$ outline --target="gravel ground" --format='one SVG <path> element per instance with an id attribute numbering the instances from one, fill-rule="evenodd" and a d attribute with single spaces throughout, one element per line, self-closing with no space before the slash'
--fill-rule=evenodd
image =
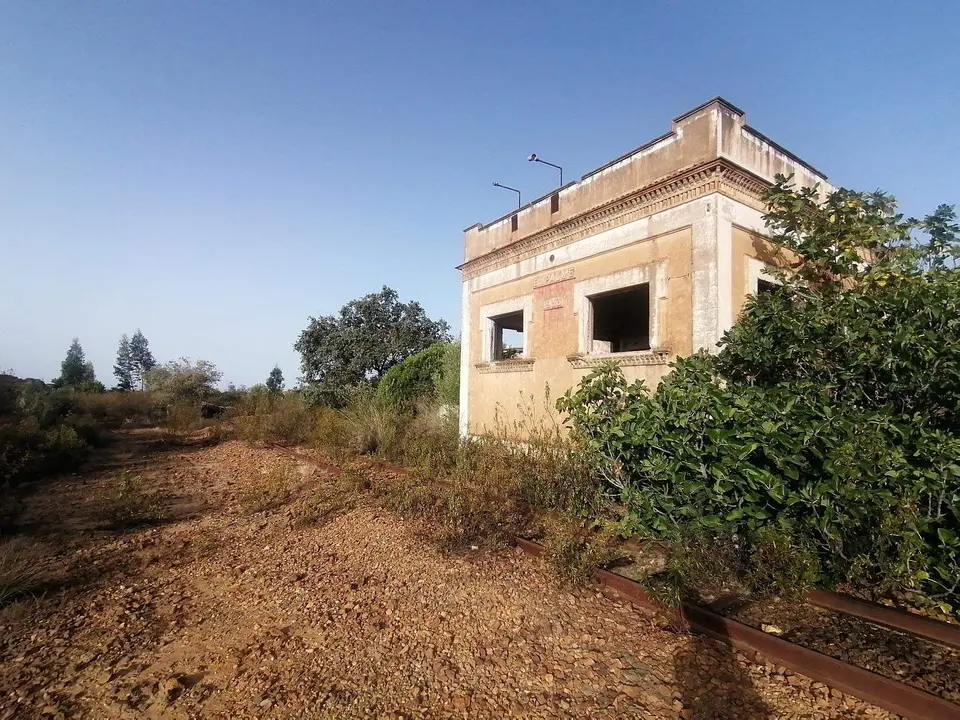
<path id="1" fill-rule="evenodd" d="M 254 450 L 236 442 L 164 450 L 151 445 L 149 435 L 130 433 L 98 457 L 96 469 L 40 486 L 27 498 L 22 530 L 45 548 L 49 584 L 44 594 L 0 608 L 0 718 L 280 718 L 879 718 L 888 714 L 779 668 L 751 662 L 714 641 L 674 633 L 657 617 L 597 591 L 560 588 L 543 565 L 514 549 L 452 557 L 422 543 L 415 527 L 365 502 L 321 523 L 304 525 L 303 519 L 331 475 L 274 450 Z M 122 533 L 98 529 L 96 496 L 100 488 L 128 466 L 165 498 L 165 523 Z M 293 479 L 292 494 L 262 512 L 250 509 L 249 491 L 280 472 Z"/>

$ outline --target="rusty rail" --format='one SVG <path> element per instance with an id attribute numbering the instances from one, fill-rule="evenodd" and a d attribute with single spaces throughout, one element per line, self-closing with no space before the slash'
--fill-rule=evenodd
<path id="1" fill-rule="evenodd" d="M 960 649 L 960 626 L 921 616 L 902 610 L 859 599 L 849 595 L 815 589 L 807 593 L 807 601 L 816 606 L 866 620 L 873 623 L 921 637 L 952 648 Z"/>
<path id="2" fill-rule="evenodd" d="M 782 639 L 689 603 L 681 603 L 680 612 L 692 631 L 709 636 L 739 649 L 759 653 L 774 663 L 894 713 L 916 720 L 960 720 L 960 706 L 921 690 Z M 615 590 L 628 599 L 645 608 L 662 611 L 641 586 L 629 579 L 605 570 L 599 570 L 594 577 L 597 582 Z M 541 545 L 525 539 L 517 539 L 518 546 L 530 555 L 539 556 L 547 550 Z"/>

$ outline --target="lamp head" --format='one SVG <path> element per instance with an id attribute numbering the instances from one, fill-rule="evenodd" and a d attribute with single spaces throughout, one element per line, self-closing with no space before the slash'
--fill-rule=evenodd
<path id="1" fill-rule="evenodd" d="M 539 159 L 537 155 L 534 153 L 535 154 L 531 154 L 527 159 L 529 161 L 536 161 Z"/>

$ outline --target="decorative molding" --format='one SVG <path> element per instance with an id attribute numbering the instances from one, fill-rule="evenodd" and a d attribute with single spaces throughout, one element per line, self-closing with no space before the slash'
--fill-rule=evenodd
<path id="1" fill-rule="evenodd" d="M 537 276 L 534 280 L 534 288 L 538 288 L 558 283 L 575 278 L 575 267 L 569 267 L 564 269 L 552 271 Z"/>
<path id="2" fill-rule="evenodd" d="M 762 199 L 764 191 L 770 185 L 761 179 L 749 173 L 724 164 L 721 171 L 719 191 L 740 202 L 759 211 L 765 211 L 765 204 Z"/>
<path id="3" fill-rule="evenodd" d="M 512 359 L 488 362 L 475 363 L 475 366 L 481 374 L 512 372 L 532 372 L 535 361 L 534 359 L 520 358 Z"/>
<path id="4" fill-rule="evenodd" d="M 656 350 L 633 352 L 587 355 L 576 354 L 567 356 L 568 362 L 576 369 L 586 369 L 597 368 L 607 363 L 612 362 L 622 367 L 661 365 L 667 365 L 670 361 L 670 351 L 665 349 L 656 349 Z"/>
<path id="5" fill-rule="evenodd" d="M 723 159 L 719 159 L 678 174 L 586 212 L 561 224 L 552 226 L 458 266 L 465 281 L 496 269 L 576 241 L 697 199 L 712 193 L 721 192 L 750 206 L 763 210 L 761 196 L 768 183 Z"/>

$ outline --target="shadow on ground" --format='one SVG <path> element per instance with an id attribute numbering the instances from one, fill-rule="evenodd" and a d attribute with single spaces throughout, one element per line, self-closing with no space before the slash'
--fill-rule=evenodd
<path id="1" fill-rule="evenodd" d="M 674 656 L 674 674 L 681 691 L 681 701 L 684 707 L 682 717 L 686 720 L 767 720 L 775 717 L 770 708 L 759 695 L 732 648 L 725 644 L 701 635 L 690 635 L 687 643 Z"/>

